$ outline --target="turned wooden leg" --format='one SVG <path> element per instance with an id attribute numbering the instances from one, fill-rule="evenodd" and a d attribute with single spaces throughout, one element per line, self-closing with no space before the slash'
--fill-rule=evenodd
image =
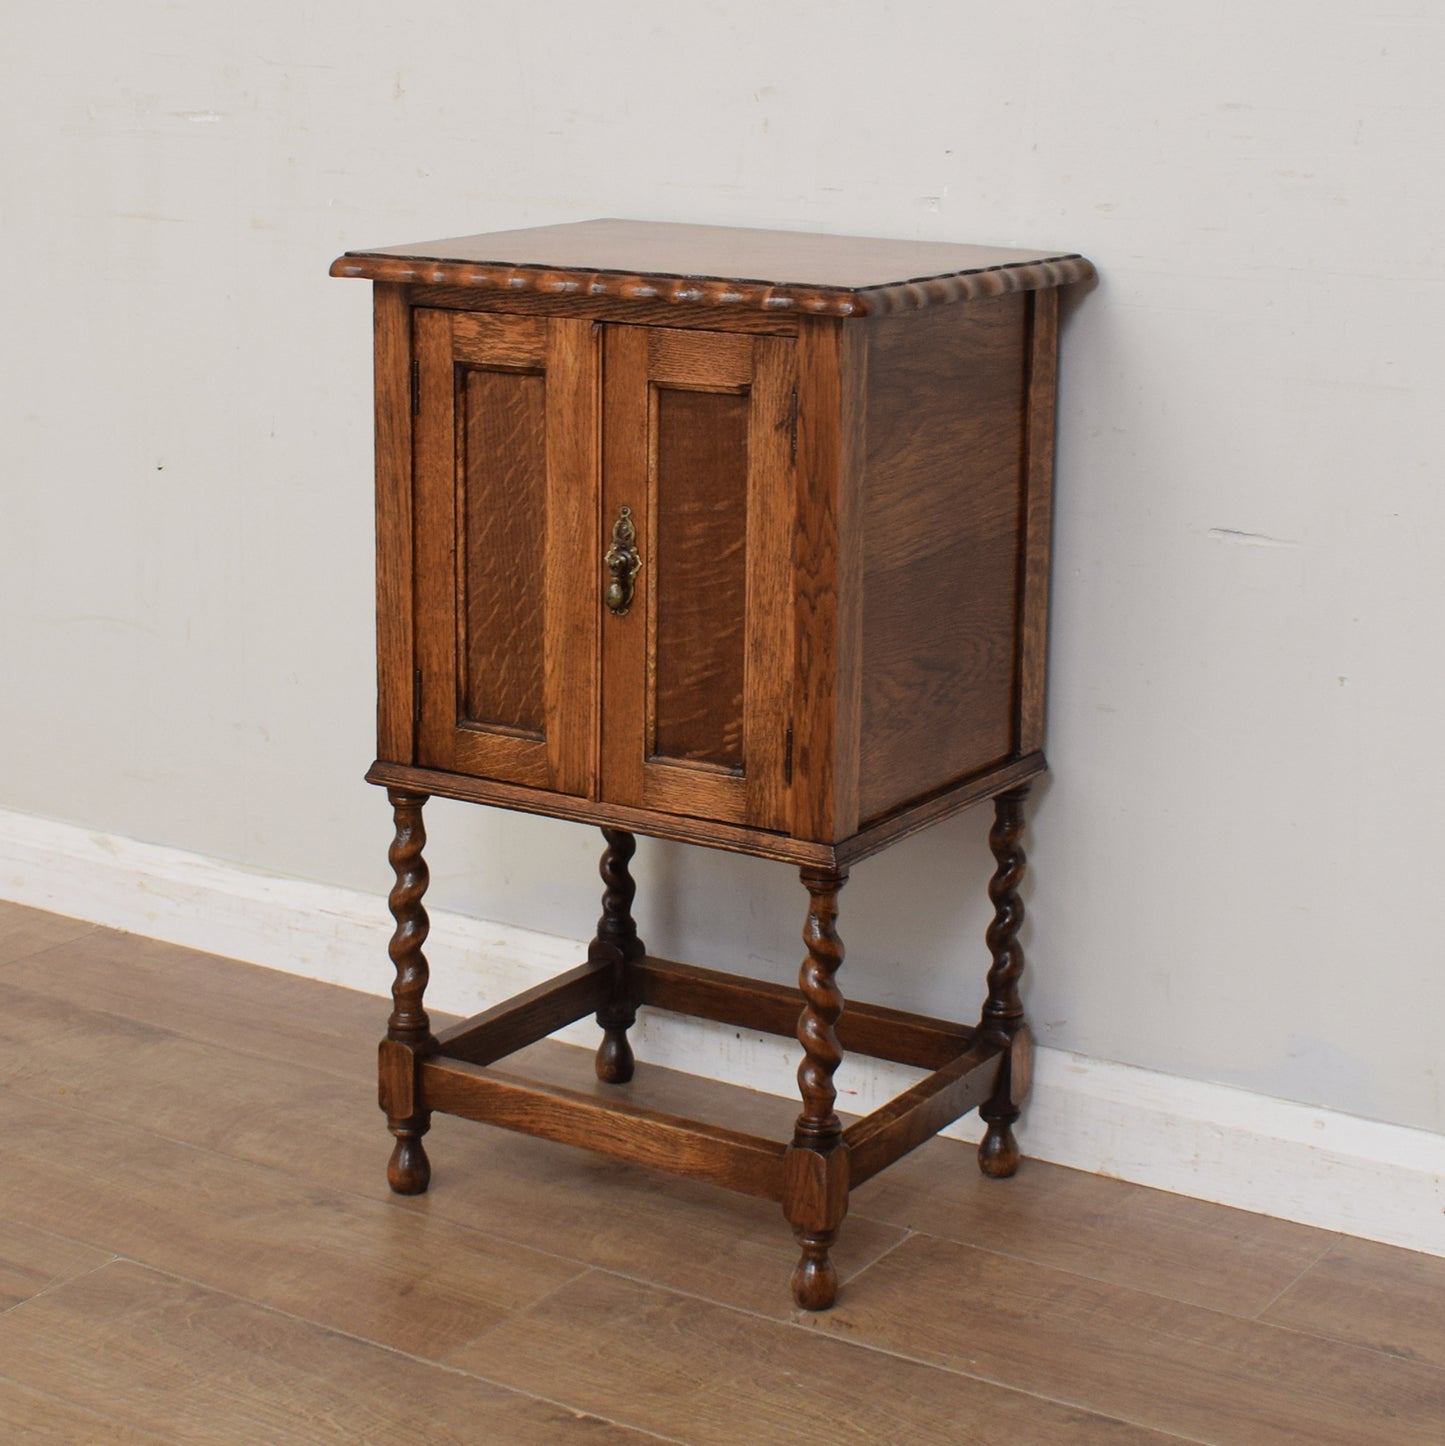
<path id="1" fill-rule="evenodd" d="M 784 1163 L 783 1208 L 803 1252 L 792 1279 L 793 1296 L 800 1307 L 816 1311 L 830 1308 L 836 1299 L 837 1277 L 829 1253 L 847 1209 L 849 1175 L 847 1147 L 842 1143 L 842 1128 L 834 1109 L 836 1097 L 833 1076 L 843 1056 L 834 1028 L 843 1011 L 843 997 L 834 979 L 845 954 L 836 930 L 837 894 L 847 881 L 847 870 L 801 869 L 801 877 L 811 899 L 803 934 L 808 953 L 800 969 L 800 988 L 805 1000 L 796 1031 L 805 1055 L 797 1074 L 803 1104 Z"/>
<path id="2" fill-rule="evenodd" d="M 422 811 L 428 796 L 391 788 L 387 793 L 394 810 L 395 836 L 388 855 L 396 880 L 389 896 L 389 909 L 397 923 L 388 949 L 396 971 L 392 992 L 394 1005 L 379 1053 L 379 1096 L 395 1143 L 388 1166 L 388 1182 L 395 1193 L 410 1195 L 426 1191 L 431 1170 L 422 1141 L 430 1123 L 430 1112 L 418 1103 L 417 1065 L 437 1047 L 422 1000 L 430 971 L 422 948 L 430 928 L 422 899 L 430 880 L 423 854 L 426 839 Z"/>
<path id="3" fill-rule="evenodd" d="M 597 1022 L 604 1032 L 595 1060 L 597 1078 L 606 1083 L 625 1083 L 633 1078 L 634 1057 L 625 1032 L 635 1023 L 636 1009 L 627 966 L 646 952 L 630 912 L 637 888 L 628 867 L 637 847 L 634 834 L 620 829 L 604 828 L 605 847 L 598 870 L 605 886 L 596 936 L 589 947 L 589 963 L 611 971 L 610 996 L 597 1015 Z"/>
<path id="4" fill-rule="evenodd" d="M 1006 1178 L 1015 1174 L 1021 1157 L 1012 1130 L 1030 1084 L 1031 1041 L 1018 988 L 1026 960 L 1017 938 L 1025 913 L 1018 892 L 1027 860 L 1020 843 L 1024 830 L 1024 803 L 1029 790 L 1025 784 L 995 798 L 995 821 L 988 838 L 997 866 L 988 888 L 995 915 L 985 935 L 992 961 L 987 977 L 988 993 L 979 1028 L 1006 1048 L 993 1094 L 979 1109 L 987 1128 L 977 1154 L 981 1171 L 990 1178 Z"/>

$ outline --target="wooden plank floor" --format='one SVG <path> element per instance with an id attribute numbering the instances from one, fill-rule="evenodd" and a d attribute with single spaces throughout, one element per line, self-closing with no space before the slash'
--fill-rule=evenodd
<path id="1" fill-rule="evenodd" d="M 1027 1161 L 1013 1183 L 985 1182 L 964 1145 L 938 1140 L 857 1191 L 837 1256 L 845 1285 L 834 1312 L 804 1318 L 786 1295 L 794 1248 L 776 1206 L 440 1116 L 431 1135 L 432 1192 L 410 1202 L 390 1196 L 383 1179 L 389 1140 L 374 1105 L 374 1048 L 387 1008 L 379 999 L 0 903 L 0 1441 L 255 1443 L 845 1442 L 1273 1446 L 1445 1443 L 1445 1261 Z M 787 1102 L 734 1091 L 732 1123 L 786 1133 L 794 1108 Z M 635 1097 L 695 1111 L 701 1088 L 685 1076 L 641 1070 Z M 586 1054 L 546 1043 L 528 1054 L 531 1069 L 592 1089 Z"/>

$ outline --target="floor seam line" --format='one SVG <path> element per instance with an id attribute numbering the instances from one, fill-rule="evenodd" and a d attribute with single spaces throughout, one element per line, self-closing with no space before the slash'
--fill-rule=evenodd
<path id="1" fill-rule="evenodd" d="M 75 1274 L 52 1280 L 36 1292 L 0 1311 L 0 1320 L 41 1299 L 67 1285 L 81 1281 L 124 1258 L 114 1252 L 108 1252 L 108 1259 Z M 92 1249 L 104 1251 L 104 1247 L 87 1246 Z M 79 1241 L 76 1244 L 87 1245 L 87 1242 Z"/>
<path id="2" fill-rule="evenodd" d="M 1254 1319 L 1263 1324 L 1273 1324 L 1263 1320 L 1264 1314 L 1275 1306 L 1282 1298 L 1319 1265 L 1338 1247 L 1339 1241 L 1335 1239 L 1330 1241 L 1318 1255 L 1256 1312 Z"/>
<path id="3" fill-rule="evenodd" d="M 354 1330 L 327 1322 L 218 1286 L 174 1270 L 156 1266 L 121 1255 L 106 1264 L 119 1262 L 133 1265 L 138 1269 L 206 1291 L 369 1348 L 380 1350 L 428 1368 L 479 1381 L 514 1395 L 556 1406 L 581 1416 L 587 1416 L 667 1442 L 672 1446 L 687 1446 L 675 1438 L 665 1436 L 563 1401 L 539 1395 L 497 1379 L 363 1335 Z"/>

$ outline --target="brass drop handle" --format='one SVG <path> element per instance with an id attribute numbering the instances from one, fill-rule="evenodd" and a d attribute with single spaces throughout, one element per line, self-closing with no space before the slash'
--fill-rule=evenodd
<path id="1" fill-rule="evenodd" d="M 605 604 L 614 615 L 621 616 L 627 613 L 633 600 L 636 575 L 642 567 L 642 559 L 636 548 L 637 535 L 630 508 L 623 506 L 612 530 L 612 541 L 604 557 L 604 564 L 612 577 L 605 593 Z"/>

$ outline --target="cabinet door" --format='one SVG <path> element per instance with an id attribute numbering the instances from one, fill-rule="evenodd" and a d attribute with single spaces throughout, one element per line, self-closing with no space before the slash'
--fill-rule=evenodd
<path id="1" fill-rule="evenodd" d="M 604 365 L 603 528 L 610 532 L 624 507 L 630 509 L 641 559 L 631 605 L 623 616 L 602 607 L 603 702 L 601 715 L 603 794 L 610 801 L 770 829 L 785 829 L 792 660 L 790 558 L 794 495 L 795 359 L 792 341 L 773 337 L 619 326 L 607 328 Z"/>
<path id="2" fill-rule="evenodd" d="M 597 476 L 598 336 L 586 321 L 417 309 L 414 320 L 416 390 L 414 428 L 416 619 L 419 698 L 418 763 L 426 766 L 581 796 L 595 795 Z"/>

